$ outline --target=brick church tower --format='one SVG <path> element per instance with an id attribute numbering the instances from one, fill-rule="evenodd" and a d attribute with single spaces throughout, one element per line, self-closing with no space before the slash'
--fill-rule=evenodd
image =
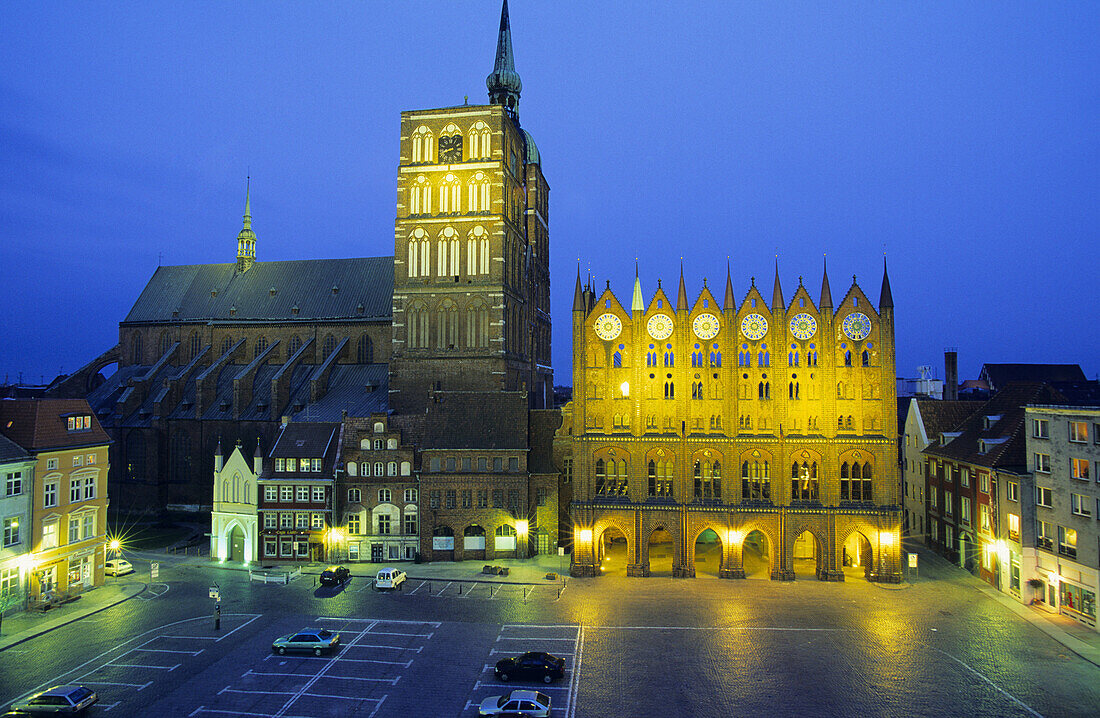
<path id="1" fill-rule="evenodd" d="M 399 414 L 422 412 L 438 392 L 526 392 L 530 408 L 544 408 L 552 404 L 551 333 L 549 289 L 548 189 L 535 141 L 520 125 L 518 111 L 521 83 L 514 68 L 507 3 L 503 3 L 494 69 L 488 77 L 489 103 L 402 112 L 394 259 L 392 359 L 389 366 L 390 408 Z"/>

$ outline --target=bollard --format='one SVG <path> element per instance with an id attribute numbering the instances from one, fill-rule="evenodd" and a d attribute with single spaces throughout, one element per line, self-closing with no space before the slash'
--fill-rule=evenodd
<path id="1" fill-rule="evenodd" d="M 220 630 L 221 611 L 220 602 L 215 604 L 215 609 L 214 630 Z"/>

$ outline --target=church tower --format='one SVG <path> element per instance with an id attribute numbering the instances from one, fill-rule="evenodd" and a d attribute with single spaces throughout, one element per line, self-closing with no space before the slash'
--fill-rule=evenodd
<path id="1" fill-rule="evenodd" d="M 502 8 L 494 67 L 486 80 L 490 103 L 402 112 L 395 235 L 392 358 L 390 364 L 390 406 L 399 413 L 420 411 L 440 391 L 526 391 L 531 409 L 550 406 L 553 383 L 550 354 L 548 191 L 537 146 L 519 122 L 518 107 L 522 84 L 514 67 L 507 1 Z"/>

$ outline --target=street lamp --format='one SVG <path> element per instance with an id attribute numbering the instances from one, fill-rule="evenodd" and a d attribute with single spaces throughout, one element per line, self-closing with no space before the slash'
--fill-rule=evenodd
<path id="1" fill-rule="evenodd" d="M 526 540 L 529 528 L 529 521 L 521 519 L 516 521 L 515 527 L 518 535 L 516 547 L 516 557 L 520 559 L 519 550 L 520 543 Z M 526 556 L 526 549 L 523 554 L 524 559 Z"/>
<path id="2" fill-rule="evenodd" d="M 344 537 L 343 531 L 338 528 L 331 528 L 328 533 L 329 545 L 329 556 L 328 558 L 330 562 L 338 562 L 340 557 L 339 546 Z"/>

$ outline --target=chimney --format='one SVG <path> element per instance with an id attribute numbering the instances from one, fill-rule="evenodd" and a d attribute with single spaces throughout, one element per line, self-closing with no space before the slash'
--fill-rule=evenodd
<path id="1" fill-rule="evenodd" d="M 959 385 L 957 361 L 957 348 L 952 347 L 945 349 L 945 378 L 943 395 L 943 399 L 953 401 L 958 400 L 958 389 Z"/>

